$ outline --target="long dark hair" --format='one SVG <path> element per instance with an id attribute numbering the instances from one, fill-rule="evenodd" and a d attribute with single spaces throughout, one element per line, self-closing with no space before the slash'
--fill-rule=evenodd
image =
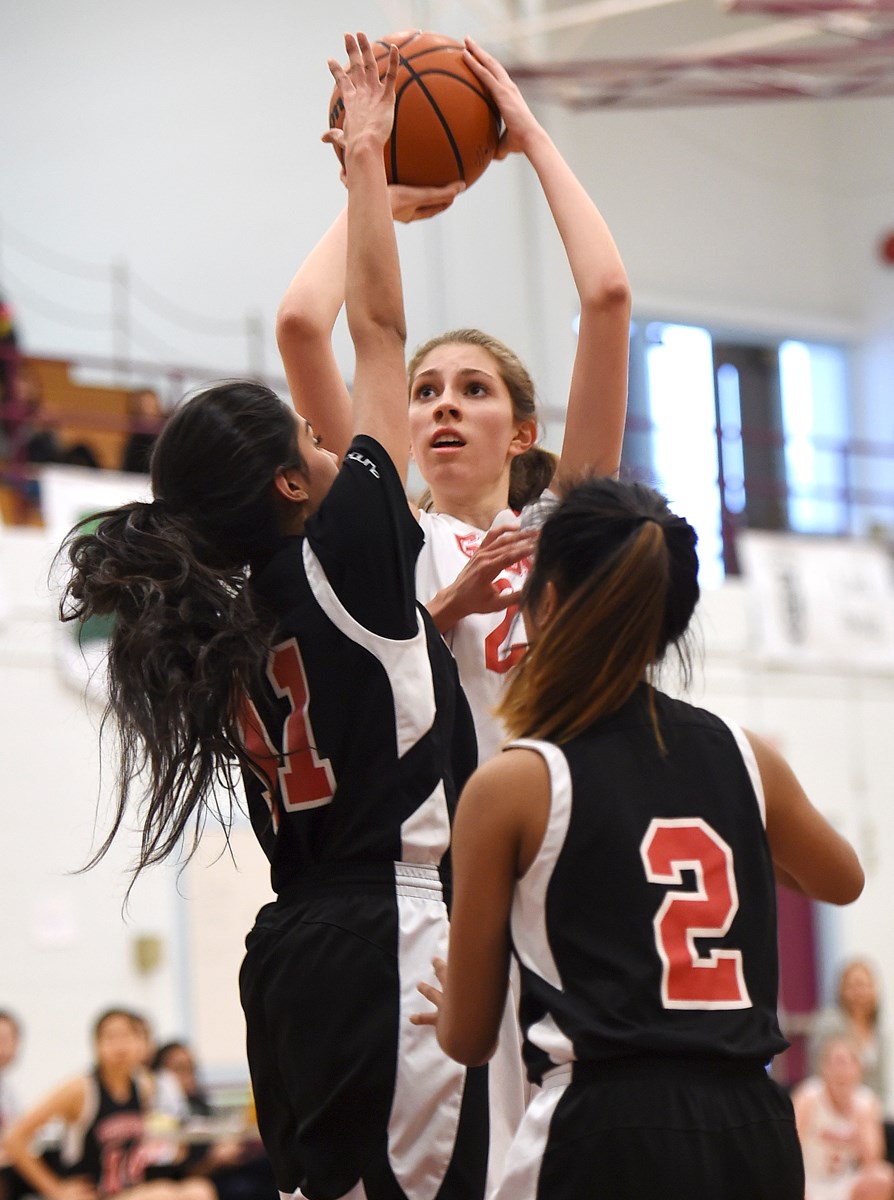
<path id="1" fill-rule="evenodd" d="M 555 585 L 561 603 L 558 611 L 514 672 L 499 709 L 511 736 L 533 737 L 563 743 L 622 706 L 671 646 L 677 646 L 685 670 L 689 662 L 683 639 L 699 596 L 695 530 L 682 518 L 672 513 L 662 495 L 643 485 L 599 477 L 573 485 L 544 522 L 523 605 L 535 614 L 550 580 Z"/>
<path id="2" fill-rule="evenodd" d="M 156 442 L 150 468 L 155 501 L 130 503 L 82 520 L 62 543 L 72 568 L 60 604 L 61 620 L 82 620 L 97 615 L 115 616 L 108 658 L 109 699 L 101 728 L 113 724 L 118 738 L 118 783 L 116 809 L 109 834 L 88 865 L 105 855 L 121 825 L 136 787 L 146 794 L 141 811 L 141 840 L 136 872 L 169 856 L 194 817 L 193 838 L 186 857 L 195 850 L 206 813 L 211 811 L 230 827 L 234 765 L 246 761 L 237 725 L 242 697 L 261 683 L 272 630 L 272 618 L 256 609 L 248 583 L 247 566 L 270 552 L 278 536 L 273 499 L 275 474 L 280 466 L 304 467 L 298 451 L 296 415 L 266 385 L 230 381 L 193 396 L 176 411 Z M 212 804 L 215 783 L 223 784 L 230 798 L 227 814 Z"/>

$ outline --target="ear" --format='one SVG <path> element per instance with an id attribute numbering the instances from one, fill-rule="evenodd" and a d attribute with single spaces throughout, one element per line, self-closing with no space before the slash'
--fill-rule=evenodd
<path id="1" fill-rule="evenodd" d="M 291 503 L 302 503 L 309 499 L 306 482 L 298 467 L 280 467 L 274 477 L 274 486 L 279 495 Z"/>
<path id="2" fill-rule="evenodd" d="M 531 418 L 519 422 L 509 447 L 509 457 L 515 457 L 521 455 L 531 448 L 535 444 L 537 433 L 537 422 Z"/>

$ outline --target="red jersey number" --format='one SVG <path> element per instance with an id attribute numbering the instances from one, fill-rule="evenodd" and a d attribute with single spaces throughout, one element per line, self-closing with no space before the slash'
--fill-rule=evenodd
<path id="1" fill-rule="evenodd" d="M 662 963 L 662 1005 L 669 1009 L 735 1009 L 752 1007 L 745 982 L 741 950 L 713 948 L 706 956 L 700 953 L 695 939 L 720 939 L 728 933 L 739 906 L 731 848 L 702 818 L 679 819 L 653 819 L 639 848 L 647 877 L 650 883 L 680 886 L 684 869 L 695 873 L 694 890 L 668 892 L 657 911 L 653 923 L 657 950 Z"/>
<path id="2" fill-rule="evenodd" d="M 280 754 L 276 748 L 254 704 L 247 697 L 243 705 L 242 726 L 243 741 L 257 774 L 267 788 L 267 800 L 274 818 L 274 827 L 279 824 L 275 797 L 286 812 L 321 806 L 330 803 L 334 795 L 335 783 L 330 761 L 319 757 L 309 716 L 309 695 L 305 670 L 297 642 L 294 638 L 275 647 L 266 673 L 277 696 L 289 700 L 289 712 L 283 723 Z"/>
<path id="3" fill-rule="evenodd" d="M 518 605 L 510 605 L 505 611 L 503 619 L 485 638 L 485 665 L 488 670 L 500 674 L 508 672 L 525 654 L 527 647 L 523 640 L 520 644 L 514 641 L 516 632 L 523 638 L 524 628 Z M 498 578 L 493 583 L 501 592 L 512 589 L 513 585 L 508 579 Z"/>

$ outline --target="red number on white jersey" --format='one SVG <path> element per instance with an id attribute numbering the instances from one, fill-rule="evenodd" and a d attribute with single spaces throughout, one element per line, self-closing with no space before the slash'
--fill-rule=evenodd
<path id="1" fill-rule="evenodd" d="M 275 647 L 266 672 L 277 696 L 288 699 L 290 710 L 283 723 L 281 755 L 277 752 L 256 708 L 249 698 L 244 699 L 241 726 L 243 742 L 258 776 L 267 786 L 265 797 L 272 813 L 275 829 L 279 821 L 273 797 L 278 796 L 285 812 L 327 805 L 334 797 L 335 783 L 330 761 L 318 756 L 309 716 L 309 698 L 306 675 L 297 642 L 294 638 Z"/>
<path id="2" fill-rule="evenodd" d="M 488 670 L 499 674 L 506 673 L 524 656 L 527 647 L 523 637 L 524 629 L 518 605 L 510 605 L 505 611 L 503 619 L 485 638 L 485 665 Z M 496 578 L 493 585 L 501 591 L 512 590 L 513 584 L 505 578 Z M 522 642 L 516 642 L 515 635 L 518 630 Z"/>
<path id="3" fill-rule="evenodd" d="M 702 818 L 653 819 L 639 848 L 649 882 L 676 886 L 683 882 L 683 870 L 695 872 L 695 889 L 667 893 L 653 920 L 658 953 L 662 963 L 662 1004 L 668 1009 L 731 1009 L 752 1007 L 745 982 L 740 949 L 712 949 L 707 956 L 700 955 L 695 939 L 721 938 L 728 932 L 739 907 L 732 853 L 727 843 Z"/>

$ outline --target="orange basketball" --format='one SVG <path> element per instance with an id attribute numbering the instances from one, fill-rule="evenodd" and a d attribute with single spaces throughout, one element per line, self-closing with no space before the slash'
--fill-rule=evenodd
<path id="1" fill-rule="evenodd" d="M 401 54 L 396 82 L 395 115 L 391 137 L 385 147 L 385 163 L 388 182 L 420 186 L 439 186 L 461 180 L 468 186 L 480 176 L 494 156 L 500 133 L 500 115 L 489 94 L 463 59 L 463 43 L 436 33 L 418 31 L 393 34 L 374 42 L 374 53 L 382 75 L 386 69 L 390 45 L 397 45 Z M 337 87 L 330 100 L 329 127 L 343 127 L 344 107 Z"/>

